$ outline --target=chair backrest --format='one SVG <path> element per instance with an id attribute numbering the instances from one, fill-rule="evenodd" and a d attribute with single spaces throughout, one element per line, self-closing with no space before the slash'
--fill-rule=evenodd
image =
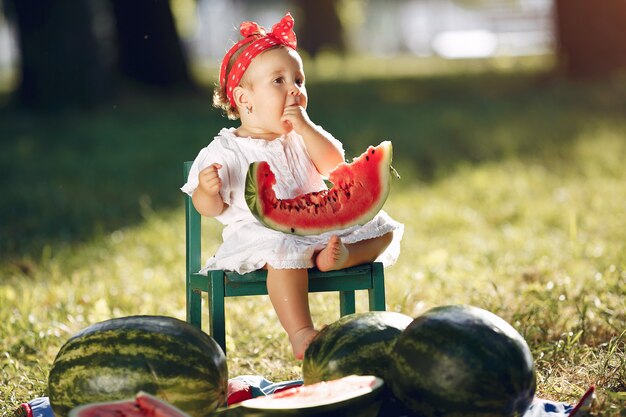
<path id="1" fill-rule="evenodd" d="M 199 271 L 201 263 L 201 215 L 198 213 L 193 204 L 190 196 L 185 194 L 185 206 L 186 228 L 186 272 L 188 277 L 193 273 Z M 186 161 L 183 165 L 184 180 L 186 181 L 193 162 L 191 161 Z"/>

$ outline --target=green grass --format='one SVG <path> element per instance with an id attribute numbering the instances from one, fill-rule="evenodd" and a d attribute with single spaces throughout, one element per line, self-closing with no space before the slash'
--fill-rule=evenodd
<path id="1" fill-rule="evenodd" d="M 557 81 L 540 72 L 492 70 L 384 78 L 370 77 L 333 81 L 321 74 L 309 86 L 311 117 L 344 142 L 349 156 L 358 154 L 368 145 L 387 139 L 394 141 L 394 164 L 402 174 L 386 205 L 387 212 L 406 225 L 400 261 L 386 272 L 388 309 L 415 316 L 435 305 L 469 302 L 502 316 L 523 334 L 531 348 L 538 368 L 539 397 L 574 402 L 591 383 L 598 386 L 597 416 L 624 416 L 626 393 L 626 147 L 626 79 L 584 84 Z M 180 192 L 182 160 L 191 159 L 225 121 L 209 107 L 208 92 L 201 96 L 169 97 L 129 95 L 97 111 L 38 116 L 6 108 L 0 114 L 0 220 L 0 402 L 4 416 L 20 403 L 45 393 L 47 373 L 58 349 L 71 334 L 88 325 L 108 318 L 137 314 L 161 314 L 184 318 L 184 219 Z M 266 297 L 227 300 L 227 340 L 229 375 L 260 374 L 274 381 L 299 377 L 299 363 L 291 358 L 287 341 Z M 338 301 L 332 293 L 311 295 L 313 316 L 318 325 L 337 319 Z M 207 257 L 220 243 L 220 226 L 209 219 L 204 230 Z M 359 310 L 365 310 L 365 295 L 358 294 Z"/>

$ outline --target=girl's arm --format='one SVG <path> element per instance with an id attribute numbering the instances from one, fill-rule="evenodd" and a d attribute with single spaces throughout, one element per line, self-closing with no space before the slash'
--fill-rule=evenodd
<path id="1" fill-rule="evenodd" d="M 218 174 L 217 170 L 223 167 L 219 164 L 213 164 L 200 172 L 198 176 L 199 180 L 198 186 L 192 196 L 192 201 L 195 208 L 201 215 L 209 217 L 214 217 L 222 213 L 228 206 L 223 200 L 219 192 L 222 186 L 221 180 Z"/>
<path id="2" fill-rule="evenodd" d="M 312 123 L 303 107 L 299 106 L 291 106 L 286 109 L 283 115 L 283 121 L 290 123 L 295 131 L 302 136 L 308 153 L 320 174 L 327 177 L 330 171 L 340 163 L 344 161 L 342 153 L 337 147 L 331 138 L 328 133 L 320 130 L 316 125 Z"/>

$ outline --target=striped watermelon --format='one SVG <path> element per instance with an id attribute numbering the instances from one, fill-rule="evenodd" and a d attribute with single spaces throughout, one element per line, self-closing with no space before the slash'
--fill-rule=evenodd
<path id="1" fill-rule="evenodd" d="M 434 308 L 414 320 L 399 337 L 393 351 L 388 381 L 394 395 L 406 406 L 418 415 L 425 417 L 467 416 L 490 417 L 521 416 L 533 400 L 536 386 L 535 371 L 532 355 L 523 337 L 511 326 L 498 316 L 479 308 L 465 305 L 454 305 Z"/>
<path id="2" fill-rule="evenodd" d="M 49 374 L 48 389 L 51 405 L 56 417 L 65 417 L 72 408 L 89 403 L 114 401 L 134 397 L 139 390 L 150 393 L 172 404 L 194 417 L 208 416 L 217 408 L 225 403 L 227 388 L 227 370 L 225 356 L 221 349 L 211 337 L 186 322 L 171 317 L 155 316 L 132 316 L 109 320 L 87 327 L 69 339 L 62 347 L 56 357 Z"/>
<path id="3" fill-rule="evenodd" d="M 314 339 L 305 351 L 302 368 L 304 383 L 309 384 L 321 381 L 333 380 L 345 376 L 353 374 L 362 375 L 374 375 L 385 379 L 389 362 L 388 358 L 393 345 L 400 334 L 412 321 L 411 317 L 399 313 L 382 311 L 370 311 L 372 312 L 357 313 L 345 316 L 325 327 Z"/>

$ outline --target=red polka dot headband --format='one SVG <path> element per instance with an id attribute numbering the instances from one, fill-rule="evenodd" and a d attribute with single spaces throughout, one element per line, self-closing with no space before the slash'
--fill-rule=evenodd
<path id="1" fill-rule="evenodd" d="M 222 62 L 220 72 L 220 83 L 221 87 L 226 89 L 226 93 L 229 101 L 233 107 L 236 107 L 233 95 L 234 88 L 238 86 L 246 70 L 249 66 L 251 61 L 262 52 L 271 47 L 281 44 L 297 50 L 297 42 L 295 34 L 293 31 L 294 20 L 289 12 L 280 20 L 280 22 L 274 25 L 269 33 L 265 29 L 254 22 L 247 21 L 240 24 L 240 32 L 244 39 L 235 44 L 226 54 Z M 227 66 L 233 55 L 237 51 L 243 46 L 250 43 L 234 62 L 227 79 L 226 74 Z"/>

